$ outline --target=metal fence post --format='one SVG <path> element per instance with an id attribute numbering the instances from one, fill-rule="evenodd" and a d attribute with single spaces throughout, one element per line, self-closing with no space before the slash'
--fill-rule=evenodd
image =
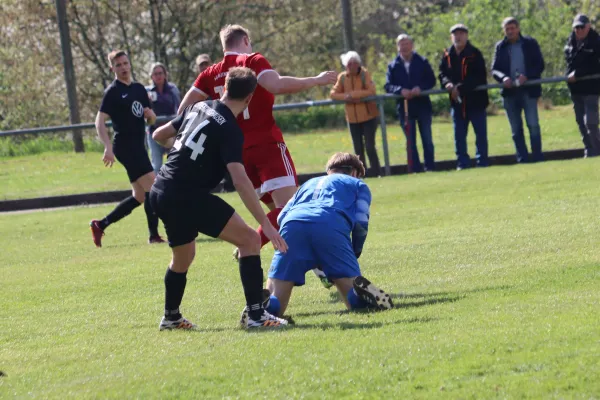
<path id="1" fill-rule="evenodd" d="M 391 171 L 389 154 L 386 125 L 384 107 L 384 99 L 378 99 L 377 102 L 379 111 L 381 135 L 384 155 L 385 171 L 385 176 L 391 176 Z"/>

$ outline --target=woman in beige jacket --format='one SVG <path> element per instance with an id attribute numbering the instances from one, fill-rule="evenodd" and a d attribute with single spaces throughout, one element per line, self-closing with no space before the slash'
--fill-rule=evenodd
<path id="1" fill-rule="evenodd" d="M 346 118 L 348 122 L 355 152 L 366 167 L 365 152 L 365 146 L 371 169 L 371 175 L 377 176 L 381 175 L 380 165 L 375 146 L 375 137 L 379 113 L 375 102 L 360 102 L 360 99 L 377 94 L 375 84 L 366 68 L 362 67 L 361 57 L 353 50 L 341 55 L 341 60 L 346 70 L 339 74 L 337 82 L 331 91 L 330 97 L 335 100 L 343 100 L 347 102 L 345 108 Z"/>

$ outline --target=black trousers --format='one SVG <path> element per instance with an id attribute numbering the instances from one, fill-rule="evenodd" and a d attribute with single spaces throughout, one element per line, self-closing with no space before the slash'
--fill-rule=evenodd
<path id="1" fill-rule="evenodd" d="M 376 117 L 372 119 L 361 123 L 349 123 L 349 127 L 355 152 L 366 167 L 365 150 L 369 159 L 370 171 L 370 175 L 376 176 L 381 175 L 381 169 L 375 145 L 375 136 L 378 122 Z"/>

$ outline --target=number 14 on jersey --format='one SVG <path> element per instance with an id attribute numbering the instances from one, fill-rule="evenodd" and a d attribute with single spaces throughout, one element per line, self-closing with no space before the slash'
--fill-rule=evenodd
<path id="1" fill-rule="evenodd" d="M 203 127 L 209 124 L 210 120 L 208 118 L 199 124 L 190 132 L 190 129 L 194 126 L 195 118 L 199 114 L 196 112 L 191 112 L 185 120 L 192 121 L 187 123 L 186 129 L 182 132 L 180 137 L 174 142 L 173 148 L 179 151 L 183 144 L 184 139 L 185 141 L 185 146 L 192 150 L 190 158 L 195 161 L 198 155 L 203 153 L 205 149 L 203 145 L 208 135 L 202 133 L 196 142 L 194 139 Z"/>

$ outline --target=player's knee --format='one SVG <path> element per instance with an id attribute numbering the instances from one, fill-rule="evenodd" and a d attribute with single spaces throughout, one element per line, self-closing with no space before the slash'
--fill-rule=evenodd
<path id="1" fill-rule="evenodd" d="M 245 231 L 243 235 L 240 236 L 240 240 L 241 242 L 239 246 L 240 250 L 245 254 L 252 255 L 260 253 L 261 243 L 260 235 L 255 231 L 248 227 Z"/>
<path id="2" fill-rule="evenodd" d="M 182 273 L 187 271 L 191 265 L 195 257 L 195 246 L 186 247 L 186 248 L 178 249 L 178 251 L 174 251 L 170 267 L 174 272 Z"/>
<path id="3" fill-rule="evenodd" d="M 144 203 L 146 194 L 146 192 L 134 189 L 132 192 L 133 197 L 141 204 Z"/>

